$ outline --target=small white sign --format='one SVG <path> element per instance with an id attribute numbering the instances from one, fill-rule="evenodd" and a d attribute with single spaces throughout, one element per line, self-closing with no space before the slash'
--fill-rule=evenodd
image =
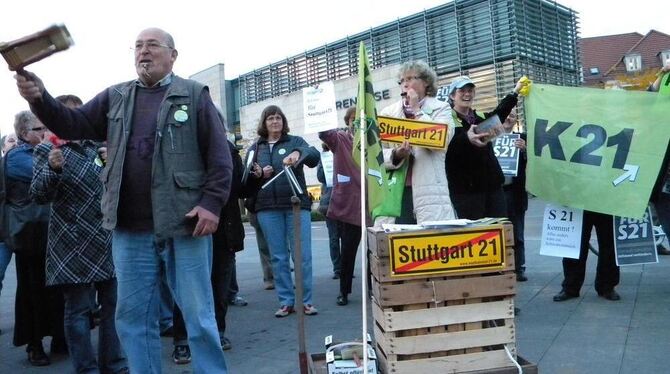
<path id="1" fill-rule="evenodd" d="M 547 204 L 545 208 L 542 230 L 542 235 L 540 253 L 542 255 L 579 259 L 583 214 L 583 210 L 577 209 L 551 204 Z"/>
<path id="2" fill-rule="evenodd" d="M 318 86 L 311 86 L 303 88 L 304 133 L 305 134 L 315 133 L 337 128 L 338 126 L 335 92 L 333 81 L 320 83 Z"/>
<path id="3" fill-rule="evenodd" d="M 333 187 L 333 175 L 334 171 L 333 154 L 332 152 L 321 152 L 321 161 L 323 169 L 327 187 Z"/>

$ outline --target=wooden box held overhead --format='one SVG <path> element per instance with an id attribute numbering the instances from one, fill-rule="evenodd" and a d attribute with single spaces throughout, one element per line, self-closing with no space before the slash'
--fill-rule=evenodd
<path id="1" fill-rule="evenodd" d="M 372 278 L 374 333 L 380 367 L 383 373 L 466 373 L 509 368 L 514 366 L 506 351 L 516 358 L 514 315 L 515 284 L 512 225 L 505 223 L 497 225 L 390 233 L 372 229 L 368 230 L 369 259 Z"/>

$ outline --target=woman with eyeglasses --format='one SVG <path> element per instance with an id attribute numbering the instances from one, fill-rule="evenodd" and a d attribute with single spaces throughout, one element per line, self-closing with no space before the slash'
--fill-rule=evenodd
<path id="1" fill-rule="evenodd" d="M 6 244 L 15 252 L 17 279 L 17 287 L 15 305 L 15 324 L 13 342 L 15 346 L 27 345 L 28 360 L 34 366 L 50 365 L 50 361 L 42 346 L 42 337 L 52 336 L 51 353 L 68 353 L 64 338 L 63 309 L 63 300 L 59 290 L 45 287 L 45 262 L 49 213 L 49 205 L 39 205 L 32 201 L 29 194 L 30 185 L 33 175 L 33 148 L 43 140 L 46 128 L 31 111 L 23 111 L 16 115 L 14 126 L 18 139 L 18 146 L 8 152 L 4 160 L 4 176 L 3 180 L 6 194 L 3 231 Z"/>
<path id="2" fill-rule="evenodd" d="M 280 306 L 274 315 L 279 318 L 285 317 L 294 312 L 295 295 L 293 282 L 290 269 L 289 248 L 296 248 L 295 243 L 292 204 L 291 199 L 294 194 L 293 188 L 289 183 L 286 175 L 277 175 L 284 172 L 284 166 L 290 166 L 303 193 L 295 193 L 300 199 L 300 218 L 302 264 L 294 264 L 302 268 L 303 300 L 304 315 L 314 315 L 318 312 L 312 301 L 312 267 L 311 244 L 311 200 L 307 193 L 303 168 L 303 164 L 312 168 L 317 166 L 320 158 L 319 152 L 301 137 L 289 135 L 289 125 L 283 112 L 277 105 L 270 105 L 263 110 L 257 129 L 258 139 L 249 149 L 246 157 L 253 157 L 253 165 L 246 186 L 258 190 L 252 209 L 256 212 L 258 220 L 269 246 L 276 290 Z M 265 189 L 260 187 L 276 177 Z"/>
<path id="3" fill-rule="evenodd" d="M 405 181 L 405 188 L 403 192 L 401 213 L 399 217 L 378 217 L 374 224 L 387 223 L 421 223 L 427 221 L 454 219 L 455 215 L 450 198 L 446 174 L 444 168 L 446 149 L 433 149 L 411 146 L 406 140 L 402 145 L 384 153 L 387 160 L 387 170 L 399 169 L 405 163 L 409 163 Z M 449 128 L 447 139 L 447 144 L 454 134 L 454 124 L 449 105 L 435 98 L 437 91 L 437 75 L 424 61 L 410 61 L 403 64 L 399 71 L 399 83 L 401 91 L 401 97 L 399 101 L 383 109 L 380 114 L 384 116 L 447 124 Z"/>

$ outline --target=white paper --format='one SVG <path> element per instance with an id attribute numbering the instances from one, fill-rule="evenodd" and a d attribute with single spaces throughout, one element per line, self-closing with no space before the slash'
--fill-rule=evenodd
<path id="1" fill-rule="evenodd" d="M 420 230 L 425 228 L 421 225 L 405 224 L 388 224 L 384 223 L 383 225 L 382 223 L 382 229 L 386 232 L 388 233 L 393 232 L 397 232 L 405 230 Z"/>
<path id="2" fill-rule="evenodd" d="M 579 259 L 583 214 L 583 210 L 577 209 L 551 204 L 547 204 L 545 208 L 542 230 L 542 235 L 540 251 L 541 255 Z"/>
<path id="3" fill-rule="evenodd" d="M 332 152 L 321 152 L 321 162 L 323 169 L 325 177 L 327 187 L 333 187 L 333 175 L 334 171 L 333 154 Z"/>
<path id="4" fill-rule="evenodd" d="M 343 175 L 338 173 L 337 176 L 337 182 L 340 183 L 349 183 L 351 179 L 349 176 Z"/>
<path id="5" fill-rule="evenodd" d="M 467 225 L 475 221 L 464 219 L 451 219 L 453 220 L 430 221 L 426 221 L 422 222 L 422 226 L 426 228 L 433 228 L 452 227 L 456 226 L 459 227 Z"/>
<path id="6" fill-rule="evenodd" d="M 338 128 L 338 123 L 336 107 L 336 101 L 333 81 L 319 83 L 319 86 L 311 86 L 303 88 L 304 134 L 308 134 Z"/>

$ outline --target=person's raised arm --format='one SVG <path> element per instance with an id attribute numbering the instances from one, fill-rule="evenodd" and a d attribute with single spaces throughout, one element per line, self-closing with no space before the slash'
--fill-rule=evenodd
<path id="1" fill-rule="evenodd" d="M 657 75 L 656 79 L 649 88 L 649 91 L 655 92 L 659 91 L 662 78 L 664 77 L 666 73 L 670 72 L 670 62 L 668 62 L 667 64 L 660 69 Z"/>
<path id="2" fill-rule="evenodd" d="M 17 87 L 20 95 L 30 104 L 37 103 L 42 100 L 42 96 L 45 90 L 42 80 L 33 73 L 20 69 L 14 77 L 17 82 Z"/>
<path id="3" fill-rule="evenodd" d="M 44 125 L 61 138 L 70 140 L 87 139 L 102 141 L 106 139 L 107 121 L 107 112 L 109 105 L 109 95 L 106 89 L 81 107 L 74 109 L 67 107 L 53 98 L 45 88 L 40 78 L 30 72 L 23 70 L 15 76 L 19 93 L 30 105 L 30 109 L 41 121 Z"/>

